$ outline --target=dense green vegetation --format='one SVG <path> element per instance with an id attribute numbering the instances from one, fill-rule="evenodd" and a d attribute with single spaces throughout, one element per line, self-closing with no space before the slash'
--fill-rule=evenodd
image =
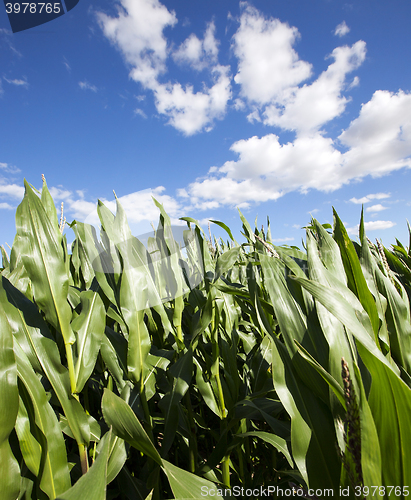
<path id="1" fill-rule="evenodd" d="M 45 180 L 40 195 L 26 182 L 26 193 L 16 213 L 17 233 L 9 257 L 4 249 L 0 286 L 0 499 L 177 499 L 228 496 L 228 489 L 253 499 L 261 496 L 245 490 L 270 487 L 274 499 L 279 491 L 295 487 L 300 495 L 332 489 L 335 497 L 343 487 L 350 498 L 405 498 L 411 485 L 411 433 L 408 426 L 411 413 L 411 252 L 398 242 L 390 251 L 367 240 L 362 216 L 358 243 L 351 241 L 336 212 L 333 227 L 312 220 L 306 231 L 305 250 L 271 244 L 270 228 L 253 230 L 241 213 L 245 243 L 237 244 L 226 224 L 215 222 L 227 232 L 228 242 L 208 239 L 196 221 L 186 217 L 185 250 L 173 238 L 170 220 L 159 202 L 160 225 L 145 246 L 132 236 L 120 202 L 115 216 L 101 203 L 97 206 L 102 228 L 98 237 L 92 227 L 74 220 L 69 226 L 76 236 L 70 252 Z"/>

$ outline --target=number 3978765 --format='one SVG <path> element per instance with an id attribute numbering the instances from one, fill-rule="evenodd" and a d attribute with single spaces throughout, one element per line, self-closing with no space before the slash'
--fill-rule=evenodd
<path id="1" fill-rule="evenodd" d="M 36 13 L 40 14 L 44 12 L 48 14 L 53 13 L 57 14 L 61 12 L 61 3 L 44 3 L 38 2 L 40 3 L 6 3 L 6 10 L 7 14 L 13 13 L 17 14 L 21 13 L 25 14 L 27 13 L 36 14 Z"/>

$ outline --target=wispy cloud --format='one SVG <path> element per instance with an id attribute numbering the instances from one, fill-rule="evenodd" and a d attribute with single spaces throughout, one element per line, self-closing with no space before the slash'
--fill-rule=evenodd
<path id="1" fill-rule="evenodd" d="M 63 57 L 64 61 L 63 59 L 63 64 L 66 68 L 69 73 L 71 73 L 71 67 L 69 63 L 65 57 Z"/>
<path id="2" fill-rule="evenodd" d="M 140 108 L 136 108 L 134 111 L 134 114 L 137 115 L 141 116 L 142 118 L 146 119 L 147 117 L 146 113 L 141 109 Z"/>
<path id="3" fill-rule="evenodd" d="M 1 170 L 5 173 L 7 173 L 16 174 L 22 171 L 15 166 L 7 163 L 0 162 L 0 170 Z"/>
<path id="4" fill-rule="evenodd" d="M 80 80 L 79 85 L 82 90 L 91 90 L 91 91 L 96 93 L 98 90 L 96 86 L 91 84 L 86 81 L 81 81 Z"/>
<path id="5" fill-rule="evenodd" d="M 3 77 L 6 82 L 13 85 L 18 86 L 28 87 L 29 85 L 26 78 L 22 79 L 9 79 L 5 77 Z"/>
<path id="6" fill-rule="evenodd" d="M 345 21 L 344 21 L 338 25 L 337 26 L 333 34 L 339 37 L 342 37 L 349 33 L 350 32 L 350 28 L 347 25 Z"/>

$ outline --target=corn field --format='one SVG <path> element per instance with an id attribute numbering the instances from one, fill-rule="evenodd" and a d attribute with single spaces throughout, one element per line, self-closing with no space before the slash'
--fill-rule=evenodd
<path id="1" fill-rule="evenodd" d="M 333 227 L 313 219 L 306 228 L 305 248 L 272 245 L 269 222 L 265 230 L 253 229 L 241 213 L 244 242 L 238 243 L 225 223 L 214 221 L 227 233 L 227 241 L 208 238 L 196 220 L 187 217 L 181 242 L 175 237 L 170 219 L 159 202 L 159 225 L 144 244 L 132 235 L 119 200 L 115 216 L 99 201 L 100 234 L 91 226 L 77 221 L 67 224 L 75 237 L 71 252 L 44 177 L 41 194 L 25 181 L 25 195 L 16 212 L 16 236 L 9 255 L 3 247 L 0 292 L 0 500 L 145 499 L 263 498 L 268 490 L 272 499 L 289 495 L 318 498 L 323 495 L 352 498 L 407 498 L 411 484 L 411 333 L 410 310 L 411 284 L 411 250 L 398 242 L 390 250 L 367 239 L 361 214 L 358 243 L 351 240 L 335 211 Z"/>

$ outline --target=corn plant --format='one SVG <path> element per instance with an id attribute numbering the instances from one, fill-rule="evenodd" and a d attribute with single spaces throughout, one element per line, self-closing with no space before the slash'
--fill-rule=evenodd
<path id="1" fill-rule="evenodd" d="M 351 241 L 335 211 L 333 228 L 313 219 L 307 227 L 305 248 L 273 246 L 269 221 L 266 230 L 253 229 L 240 212 L 245 242 L 239 245 L 224 222 L 212 221 L 226 231 L 228 241 L 207 237 L 196 220 L 185 216 L 186 227 L 179 241 L 163 206 L 154 199 L 159 211 L 159 225 L 144 243 L 131 234 L 125 213 L 118 199 L 115 216 L 99 201 L 97 209 L 101 225 L 99 233 L 92 226 L 76 221 L 67 225 L 76 237 L 68 252 L 63 215 L 59 218 L 44 177 L 41 194 L 25 181 L 25 196 L 16 213 L 16 237 L 9 256 L 3 247 L 0 292 L 0 392 L 4 406 L 0 416 L 0 499 L 173 499 L 240 496 L 256 497 L 257 488 L 267 488 L 275 496 L 290 488 L 307 497 L 326 490 L 352 498 L 406 497 L 411 480 L 409 417 L 411 410 L 410 250 L 397 243 L 391 251 L 366 239 L 362 215 L 358 242 Z"/>

